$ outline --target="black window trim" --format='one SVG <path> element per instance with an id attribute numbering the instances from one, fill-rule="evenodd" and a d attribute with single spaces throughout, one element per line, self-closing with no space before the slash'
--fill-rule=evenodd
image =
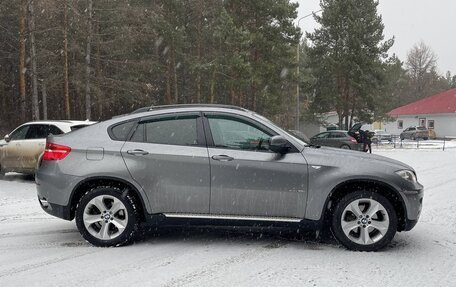
<path id="1" fill-rule="evenodd" d="M 204 132 L 206 137 L 207 147 L 214 148 L 231 150 L 238 151 L 256 152 L 260 152 L 275 153 L 269 150 L 245 150 L 233 148 L 225 147 L 217 147 L 214 142 L 208 119 L 208 116 L 214 115 L 222 118 L 225 116 L 228 118 L 236 118 L 240 120 L 248 123 L 252 125 L 256 128 L 265 133 L 270 134 L 274 136 L 279 134 L 262 123 L 256 120 L 242 115 L 226 112 L 209 111 L 211 112 L 203 112 L 203 120 Z M 298 148 L 296 148 L 293 144 L 288 141 L 289 145 L 290 145 L 290 149 L 287 153 L 292 153 L 299 152 Z"/>
<path id="2" fill-rule="evenodd" d="M 135 132 L 140 127 L 145 128 L 145 125 L 140 125 L 144 123 L 165 120 L 171 118 L 175 118 L 196 117 L 196 124 L 198 145 L 191 145 L 169 144 L 162 144 L 165 145 L 179 146 L 194 147 L 207 147 L 206 139 L 204 133 L 202 117 L 202 113 L 197 111 L 197 112 L 193 111 L 189 112 L 186 112 L 176 112 L 154 115 L 140 118 L 136 118 L 137 123 L 132 128 L 128 136 L 126 141 L 131 142 Z M 143 138 L 141 143 L 150 144 L 158 144 L 156 143 L 150 143 L 146 142 L 145 136 L 146 134 L 145 129 L 143 133 Z"/>

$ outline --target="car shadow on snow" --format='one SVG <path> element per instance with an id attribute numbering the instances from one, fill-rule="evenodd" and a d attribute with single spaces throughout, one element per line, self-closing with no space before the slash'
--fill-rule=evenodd
<path id="1" fill-rule="evenodd" d="M 295 243 L 302 243 L 306 249 L 310 249 L 317 250 L 329 247 L 338 248 L 340 247 L 336 240 L 330 235 L 312 231 L 302 231 L 290 229 L 264 228 L 260 229 L 245 227 L 160 227 L 156 228 L 149 228 L 143 232 L 135 244 L 160 244 L 161 242 L 180 241 L 186 241 L 193 244 L 206 244 L 209 242 L 228 243 L 238 243 L 243 245 L 258 244 L 264 244 L 263 247 L 269 249 L 280 248 L 288 244 Z"/>
<path id="2" fill-rule="evenodd" d="M 192 244 L 222 243 L 231 243 L 244 245 L 259 244 L 268 249 L 280 248 L 290 244 L 306 250 L 320 250 L 337 249 L 346 250 L 334 237 L 329 231 L 322 232 L 310 231 L 298 231 L 295 229 L 267 229 L 269 228 L 261 229 L 243 227 L 160 227 L 147 229 L 138 239 L 135 244 L 151 244 L 158 245 L 161 243 L 168 243 L 172 241 L 183 241 Z M 385 248 L 376 252 L 396 252 L 399 250 L 406 250 L 413 247 L 414 241 L 412 237 L 408 236 L 404 237 L 399 232 Z"/>
<path id="3" fill-rule="evenodd" d="M 29 182 L 34 182 L 35 178 L 34 175 L 27 174 L 13 173 L 7 173 L 4 175 L 0 175 L 0 180 L 7 181 L 24 182 L 28 183 Z"/>

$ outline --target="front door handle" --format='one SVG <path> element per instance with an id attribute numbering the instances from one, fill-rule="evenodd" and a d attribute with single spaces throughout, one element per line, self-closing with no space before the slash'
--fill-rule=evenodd
<path id="1" fill-rule="evenodd" d="M 131 155 L 146 155 L 150 153 L 148 152 L 140 149 L 137 149 L 133 150 L 128 150 L 127 153 Z"/>
<path id="2" fill-rule="evenodd" d="M 230 161 L 234 160 L 234 158 L 226 155 L 216 155 L 212 156 L 213 161 L 214 160 L 221 161 Z"/>

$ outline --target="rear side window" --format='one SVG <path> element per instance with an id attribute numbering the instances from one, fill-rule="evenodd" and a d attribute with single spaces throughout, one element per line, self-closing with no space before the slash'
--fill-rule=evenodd
<path id="1" fill-rule="evenodd" d="M 184 116 L 186 117 L 172 118 L 168 118 L 145 122 L 140 124 L 136 130 L 131 140 L 138 142 L 144 142 L 158 144 L 194 146 L 199 144 L 197 134 L 197 116 Z"/>
<path id="2" fill-rule="evenodd" d="M 347 137 L 345 134 L 338 132 L 334 133 L 330 133 L 329 138 L 343 138 Z"/>
<path id="3" fill-rule="evenodd" d="M 43 139 L 47 137 L 49 133 L 49 125 L 31 125 L 27 134 L 26 139 Z"/>
<path id="4" fill-rule="evenodd" d="M 115 126 L 111 128 L 111 132 L 110 135 L 112 139 L 122 141 L 126 141 L 129 134 L 132 128 L 136 123 L 136 121 L 128 121 L 130 122 L 126 122 L 116 125 Z"/>

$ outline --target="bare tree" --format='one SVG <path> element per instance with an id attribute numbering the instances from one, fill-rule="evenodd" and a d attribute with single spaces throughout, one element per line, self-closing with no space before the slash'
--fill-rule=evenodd
<path id="1" fill-rule="evenodd" d="M 85 99 L 85 103 L 86 119 L 90 119 L 91 117 L 91 105 L 90 82 L 90 75 L 91 55 L 92 33 L 92 16 L 93 0 L 88 0 L 88 25 L 87 38 L 86 55 L 85 59 L 86 67 L 86 76 Z"/>
<path id="2" fill-rule="evenodd" d="M 70 111 L 69 87 L 68 65 L 68 4 L 68 0 L 64 0 L 64 21 L 63 25 L 64 25 L 63 29 L 64 37 L 64 49 L 63 54 L 64 52 L 64 65 L 63 69 L 64 83 L 64 92 L 63 90 L 64 95 L 65 115 L 68 120 L 71 116 Z"/>
<path id="3" fill-rule="evenodd" d="M 34 5 L 34 1 L 30 0 L 28 3 L 29 16 L 30 16 L 29 22 L 29 26 L 30 34 L 29 32 L 30 42 L 31 66 L 32 88 L 32 120 L 39 120 L 40 116 L 38 100 L 38 88 L 37 71 L 36 54 L 35 31 L 35 22 Z"/>
<path id="4" fill-rule="evenodd" d="M 26 89 L 25 74 L 26 70 L 25 66 L 26 48 L 26 37 L 25 35 L 26 31 L 27 4 L 26 0 L 22 0 L 20 4 L 19 29 L 19 84 L 20 102 L 21 120 L 23 121 L 27 120 L 25 115 L 26 113 Z"/>
<path id="5" fill-rule="evenodd" d="M 421 41 L 413 46 L 413 48 L 409 51 L 407 55 L 406 66 L 413 85 L 412 89 L 414 93 L 413 97 L 416 99 L 419 99 L 429 95 L 432 83 L 438 76 L 436 71 L 437 57 L 430 47 L 426 45 L 423 41 Z"/>

